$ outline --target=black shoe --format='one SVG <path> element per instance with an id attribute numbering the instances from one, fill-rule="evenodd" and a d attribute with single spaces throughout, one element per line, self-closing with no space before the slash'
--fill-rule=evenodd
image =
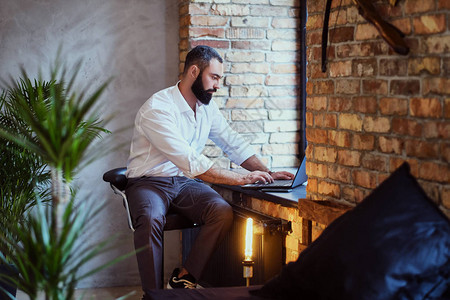
<path id="1" fill-rule="evenodd" d="M 180 288 L 189 289 L 196 289 L 197 284 L 195 279 L 191 274 L 187 274 L 179 278 L 178 275 L 180 273 L 180 269 L 176 268 L 173 272 L 171 277 L 167 285 L 167 289 L 176 289 Z"/>

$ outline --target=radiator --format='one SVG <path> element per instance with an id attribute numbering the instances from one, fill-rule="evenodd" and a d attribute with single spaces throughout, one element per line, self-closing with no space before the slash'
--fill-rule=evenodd
<path id="1" fill-rule="evenodd" d="M 246 220 L 250 216 L 254 221 L 253 252 L 253 259 L 254 263 L 253 272 L 253 276 L 250 280 L 250 285 L 254 285 L 263 284 L 274 276 L 279 273 L 286 260 L 285 237 L 291 230 L 291 223 L 285 220 L 274 218 L 240 206 L 233 206 L 234 214 L 234 221 L 231 229 L 221 244 L 208 263 L 199 282 L 203 287 L 215 287 L 242 286 L 246 284 L 243 274 L 243 268 L 242 263 L 244 256 Z M 200 228 L 184 229 L 182 235 L 182 247 L 183 263 Z"/>

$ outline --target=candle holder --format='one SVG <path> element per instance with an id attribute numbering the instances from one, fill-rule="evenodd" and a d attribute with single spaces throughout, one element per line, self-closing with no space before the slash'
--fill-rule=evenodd
<path id="1" fill-rule="evenodd" d="M 246 286 L 248 287 L 250 282 L 250 278 L 254 277 L 253 276 L 253 269 L 254 261 L 250 260 L 244 260 L 242 261 L 243 269 L 243 276 L 246 280 Z"/>

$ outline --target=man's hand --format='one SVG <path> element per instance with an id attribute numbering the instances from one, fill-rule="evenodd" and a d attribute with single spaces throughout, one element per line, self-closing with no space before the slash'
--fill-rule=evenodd
<path id="1" fill-rule="evenodd" d="M 281 171 L 277 172 L 272 172 L 271 175 L 273 179 L 280 180 L 291 180 L 293 179 L 295 175 L 289 172 L 285 171 Z"/>
<path id="2" fill-rule="evenodd" d="M 264 183 L 264 184 L 268 183 L 272 183 L 274 180 L 274 179 L 268 172 L 258 171 L 254 171 L 244 175 L 243 178 L 244 182 L 242 184 L 260 183 Z"/>

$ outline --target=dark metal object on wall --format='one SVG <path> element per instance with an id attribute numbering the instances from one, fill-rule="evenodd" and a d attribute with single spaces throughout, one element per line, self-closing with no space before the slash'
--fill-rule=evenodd
<path id="1" fill-rule="evenodd" d="M 407 55 L 409 52 L 409 48 L 404 39 L 405 34 L 396 27 L 383 19 L 378 13 L 375 8 L 369 0 L 352 0 L 357 5 L 359 13 L 370 23 L 376 27 L 381 36 L 396 53 L 403 55 Z M 328 26 L 332 0 L 327 0 L 326 5 L 322 35 L 322 72 L 326 72 L 327 64 L 327 58 L 328 36 L 329 26 Z"/>

